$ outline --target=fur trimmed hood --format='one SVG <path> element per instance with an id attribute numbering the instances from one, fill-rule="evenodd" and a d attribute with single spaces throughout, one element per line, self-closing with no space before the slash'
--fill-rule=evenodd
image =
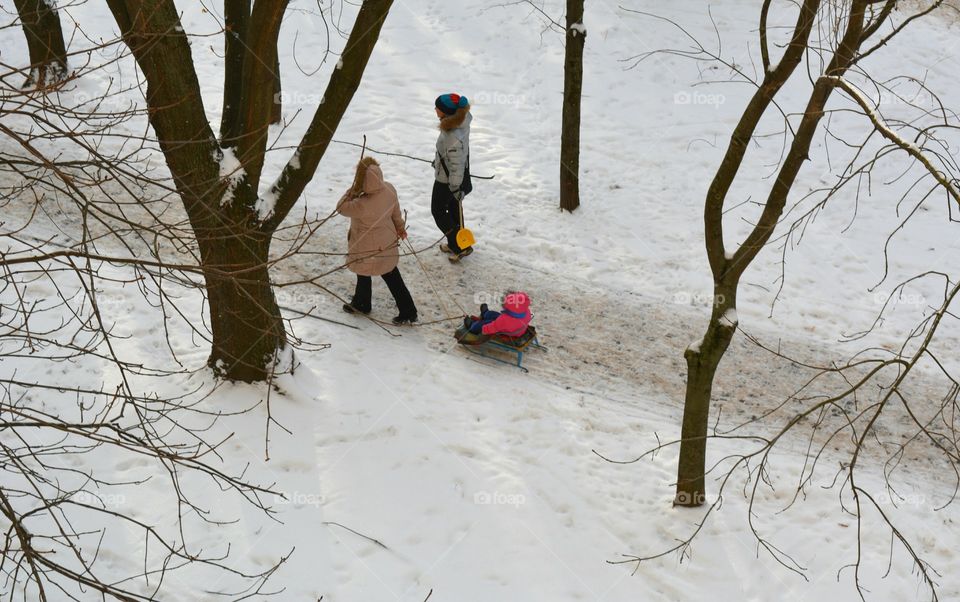
<path id="1" fill-rule="evenodd" d="M 373 157 L 365 157 L 358 163 L 355 174 L 354 183 L 352 187 L 353 194 L 356 196 L 363 194 L 372 194 L 377 192 L 382 188 L 383 182 L 383 174 L 378 162 Z"/>
<path id="2" fill-rule="evenodd" d="M 337 212 L 351 220 L 348 236 L 348 255 L 346 265 L 350 271 L 363 276 L 377 276 L 385 274 L 396 268 L 399 258 L 398 239 L 405 227 L 395 188 L 388 182 L 384 181 L 382 172 L 378 162 L 369 156 L 359 162 L 354 184 L 343 195 L 337 205 Z M 363 194 L 357 194 L 358 185 Z"/>
<path id="3" fill-rule="evenodd" d="M 446 116 L 440 120 L 439 128 L 444 131 L 448 131 L 456 129 L 462 126 L 466 120 L 471 108 L 469 105 L 459 109 L 452 115 Z"/>

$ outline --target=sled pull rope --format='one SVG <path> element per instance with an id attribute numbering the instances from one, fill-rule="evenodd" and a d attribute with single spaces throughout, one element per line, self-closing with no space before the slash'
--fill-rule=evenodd
<path id="1" fill-rule="evenodd" d="M 414 257 L 428 282 L 434 294 L 440 301 L 446 316 L 445 321 L 450 321 L 458 318 L 458 316 L 453 316 L 443 298 L 446 295 L 460 311 L 462 316 L 468 315 L 465 310 L 448 290 L 444 289 L 442 295 L 437 285 L 436 280 L 427 269 L 413 245 L 407 239 L 402 241 L 406 243 L 407 247 Z M 406 210 L 404 213 L 404 222 L 406 225 L 407 217 Z"/>

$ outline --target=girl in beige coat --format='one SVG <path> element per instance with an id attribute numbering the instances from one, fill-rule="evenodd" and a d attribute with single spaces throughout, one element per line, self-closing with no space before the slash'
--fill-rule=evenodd
<path id="1" fill-rule="evenodd" d="M 395 187 L 384 180 L 381 168 L 375 159 L 367 157 L 361 160 L 358 165 L 353 186 L 345 193 L 338 203 L 337 210 L 340 214 L 350 218 L 347 267 L 357 275 L 356 289 L 351 302 L 342 306 L 345 312 L 367 314 L 371 312 L 372 276 L 381 276 L 386 283 L 396 302 L 399 312 L 392 322 L 399 324 L 417 322 L 417 309 L 397 267 L 399 258 L 399 241 L 407 237 Z"/>

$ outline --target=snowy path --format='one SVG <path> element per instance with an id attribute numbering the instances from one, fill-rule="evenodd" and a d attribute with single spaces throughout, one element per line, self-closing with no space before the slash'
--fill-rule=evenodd
<path id="1" fill-rule="evenodd" d="M 632 291 L 604 289 L 596 283 L 543 271 L 478 244 L 476 252 L 459 265 L 451 265 L 435 247 L 419 253 L 427 275 L 410 254 L 401 260 L 401 269 L 419 307 L 423 323 L 446 318 L 446 312 L 458 313 L 456 302 L 468 312 L 476 312 L 478 303 L 515 288 L 527 291 L 533 300 L 534 321 L 549 352 L 532 352 L 524 358 L 533 382 L 547 382 L 601 397 L 626 407 L 636 406 L 638 399 L 652 398 L 670 400 L 676 403 L 649 409 L 670 422 L 679 421 L 686 379 L 685 348 L 702 335 L 710 310 L 650 298 Z M 789 396 L 814 373 L 772 355 L 738 334 L 718 374 L 715 399 L 725 414 L 742 418 L 757 414 Z M 769 332 L 762 326 L 745 322 L 740 325 L 765 343 L 801 360 L 824 364 L 844 356 L 817 339 L 806 339 L 794 333 Z M 388 328 L 414 343 L 451 356 L 446 362 L 462 362 L 476 360 L 456 345 L 451 335 L 458 322 L 452 321 L 409 329 Z M 327 298 L 319 303 L 319 313 L 325 317 L 346 321 L 389 337 L 369 320 L 339 314 L 339 301 Z M 393 301 L 382 282 L 375 283 L 373 317 L 386 322 L 395 314 Z M 352 294 L 353 275 L 344 271 L 330 277 L 326 285 L 346 299 Z M 292 267 L 290 275 L 302 278 L 327 267 L 314 263 Z M 305 291 L 304 296 L 315 303 L 318 297 Z M 434 285 L 443 298 L 433 295 Z"/>

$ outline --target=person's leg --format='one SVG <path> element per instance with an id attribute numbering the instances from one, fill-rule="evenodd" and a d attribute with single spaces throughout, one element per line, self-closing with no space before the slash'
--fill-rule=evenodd
<path id="1" fill-rule="evenodd" d="M 481 319 L 486 323 L 492 322 L 499 318 L 501 314 L 500 312 L 488 310 L 482 314 Z"/>
<path id="2" fill-rule="evenodd" d="M 382 276 L 397 304 L 399 316 L 402 318 L 411 318 L 416 317 L 418 313 L 415 304 L 409 291 L 405 284 L 398 268 L 394 268 L 392 271 Z"/>
<path id="3" fill-rule="evenodd" d="M 472 322 L 469 328 L 469 330 L 475 334 L 480 334 L 482 331 L 482 327 L 496 320 L 500 316 L 499 312 L 489 310 L 482 313 L 478 320 Z"/>
<path id="4" fill-rule="evenodd" d="M 357 275 L 357 281 L 353 297 L 349 305 L 362 312 L 366 313 L 371 311 L 372 305 L 372 278 L 368 276 Z"/>
<path id="5" fill-rule="evenodd" d="M 456 234 L 456 225 L 452 221 L 450 213 L 450 199 L 452 196 L 447 185 L 439 182 L 435 182 L 432 193 L 431 211 L 438 229 L 447 236 L 449 246 L 450 234 L 452 230 L 454 238 Z M 452 252 L 455 247 L 451 247 Z"/>
<path id="6" fill-rule="evenodd" d="M 462 251 L 456 241 L 457 233 L 461 230 L 463 226 L 461 218 L 461 210 L 460 203 L 449 189 L 445 188 L 447 197 L 449 216 L 448 243 L 451 253 L 458 254 Z"/>

